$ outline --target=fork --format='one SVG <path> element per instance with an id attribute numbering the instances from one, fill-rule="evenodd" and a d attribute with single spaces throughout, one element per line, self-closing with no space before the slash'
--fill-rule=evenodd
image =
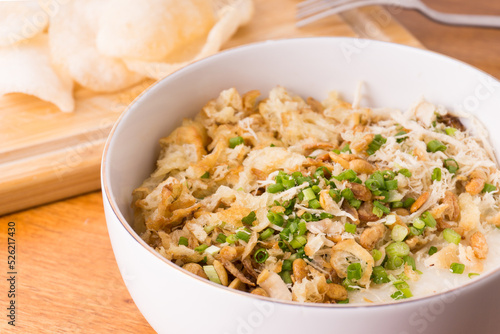
<path id="1" fill-rule="evenodd" d="M 296 26 L 301 27 L 307 25 L 320 19 L 346 11 L 360 7 L 375 5 L 389 5 L 402 7 L 417 10 L 428 17 L 439 22 L 454 25 L 500 28 L 500 16 L 486 15 L 452 14 L 439 12 L 426 6 L 421 0 L 305 0 L 298 4 L 296 16 L 297 20 Z"/>

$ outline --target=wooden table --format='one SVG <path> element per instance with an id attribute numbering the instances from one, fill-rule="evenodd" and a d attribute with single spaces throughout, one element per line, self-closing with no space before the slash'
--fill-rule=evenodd
<path id="1" fill-rule="evenodd" d="M 118 271 L 107 233 L 100 191 L 84 195 L 5 216 L 0 218 L 0 306 L 2 313 L 0 320 L 0 333 L 155 333 L 138 310 L 127 291 Z M 463 60 L 500 78 L 500 30 L 450 27 L 431 22 L 418 13 L 404 10 L 391 13 L 418 38 L 425 47 Z M 7 326 L 5 316 L 8 287 L 6 279 L 8 222 L 15 222 L 17 288 L 16 292 L 16 327 Z M 458 12 L 490 13 L 500 15 L 500 3 L 486 0 L 434 0 L 431 6 L 445 11 L 452 8 Z"/>

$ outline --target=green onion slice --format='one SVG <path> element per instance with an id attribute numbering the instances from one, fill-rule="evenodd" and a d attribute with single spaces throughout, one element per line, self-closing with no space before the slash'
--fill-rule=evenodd
<path id="1" fill-rule="evenodd" d="M 356 233 L 357 226 L 355 224 L 347 223 L 349 222 L 345 223 L 345 231 L 352 234 Z"/>
<path id="2" fill-rule="evenodd" d="M 455 274 L 462 274 L 464 272 L 465 266 L 464 264 L 458 263 L 452 263 L 450 266 L 450 271 Z"/>
<path id="3" fill-rule="evenodd" d="M 188 239 L 185 237 L 180 237 L 178 243 L 179 246 L 182 245 L 187 247 L 188 245 Z"/>
<path id="4" fill-rule="evenodd" d="M 497 187 L 491 184 L 485 183 L 485 184 L 482 191 L 483 193 L 487 193 L 492 192 L 497 190 Z"/>
<path id="5" fill-rule="evenodd" d="M 434 254 L 438 251 L 437 247 L 433 246 L 432 245 L 429 249 L 428 254 L 430 256 Z"/>
<path id="6" fill-rule="evenodd" d="M 452 158 L 448 158 L 450 159 L 445 159 L 443 162 L 444 167 L 451 173 L 454 174 L 459 170 L 459 166 L 456 160 Z"/>
<path id="7" fill-rule="evenodd" d="M 218 284 L 222 284 L 216 270 L 215 269 L 213 265 L 206 265 L 202 267 L 205 273 L 209 279 L 211 281 Z"/>
<path id="8" fill-rule="evenodd" d="M 285 190 L 285 186 L 284 185 L 280 183 L 275 183 L 277 184 L 270 184 L 267 188 L 267 192 L 270 193 L 277 193 L 282 191 Z"/>
<path id="9" fill-rule="evenodd" d="M 264 263 L 267 259 L 269 256 L 269 255 L 266 249 L 262 248 L 259 248 L 254 254 L 254 258 L 257 263 Z"/>
<path id="10" fill-rule="evenodd" d="M 304 196 L 304 199 L 308 201 L 313 200 L 311 199 L 316 199 L 316 195 L 312 189 L 313 188 L 307 188 L 302 191 L 302 192 Z"/>
<path id="11" fill-rule="evenodd" d="M 431 141 L 427 143 L 427 151 L 430 152 L 434 153 L 438 151 L 444 151 L 448 148 L 444 144 L 437 140 L 431 140 Z"/>
<path id="12" fill-rule="evenodd" d="M 437 224 L 436 220 L 434 218 L 430 212 L 429 211 L 425 211 L 421 216 L 422 221 L 428 226 L 432 228 L 436 226 Z"/>
<path id="13" fill-rule="evenodd" d="M 209 246 L 205 244 L 203 244 L 199 245 L 200 246 L 194 248 L 194 250 L 200 253 L 203 253 Z"/>
<path id="14" fill-rule="evenodd" d="M 394 241 L 399 242 L 403 241 L 406 237 L 408 234 L 408 230 L 405 226 L 399 225 L 395 225 L 392 230 L 391 233 L 391 237 Z"/>
<path id="15" fill-rule="evenodd" d="M 361 279 L 363 271 L 360 263 L 351 263 L 347 268 L 347 278 L 350 280 L 357 280 Z"/>
<path id="16" fill-rule="evenodd" d="M 388 245 L 385 250 L 388 257 L 403 257 L 409 254 L 410 250 L 409 246 L 404 242 L 400 241 L 401 242 L 394 242 Z"/>
<path id="17" fill-rule="evenodd" d="M 445 240 L 450 243 L 453 243 L 457 245 L 459 244 L 461 240 L 461 236 L 455 231 L 449 228 L 447 228 L 443 230 L 443 234 L 442 235 Z"/>
<path id="18" fill-rule="evenodd" d="M 240 136 L 236 136 L 229 139 L 229 147 L 231 148 L 235 148 L 235 147 L 244 143 L 244 139 Z"/>
<path id="19" fill-rule="evenodd" d="M 242 223 L 248 226 L 254 225 L 253 224 L 253 223 L 256 219 L 256 213 L 253 211 L 252 210 L 249 214 L 241 219 Z"/>
<path id="20" fill-rule="evenodd" d="M 397 172 L 409 178 L 410 177 L 412 176 L 412 173 L 406 168 L 402 169 L 401 169 Z"/>
<path id="21" fill-rule="evenodd" d="M 441 181 L 442 175 L 441 169 L 436 167 L 437 168 L 434 168 L 431 176 L 431 180 L 434 181 Z"/>
<path id="22" fill-rule="evenodd" d="M 379 134 L 377 134 L 369 145 L 367 150 L 366 151 L 368 155 L 372 155 L 378 150 L 382 147 L 381 146 L 387 142 L 387 139 L 382 136 Z"/>

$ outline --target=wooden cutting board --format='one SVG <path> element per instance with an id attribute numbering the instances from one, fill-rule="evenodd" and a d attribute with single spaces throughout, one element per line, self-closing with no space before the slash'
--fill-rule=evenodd
<path id="1" fill-rule="evenodd" d="M 63 113 L 51 104 L 25 94 L 11 94 L 0 98 L 0 215 L 95 190 L 101 186 L 99 173 L 102 150 L 108 134 L 114 123 L 129 103 L 154 82 L 149 79 L 131 88 L 112 94 L 100 94 L 83 89 L 76 89 L 76 110 L 72 113 Z M 366 7 L 323 19 L 306 27 L 298 28 L 294 25 L 295 6 L 300 0 L 254 0 L 256 10 L 251 23 L 243 27 L 225 44 L 224 49 L 259 41 L 283 38 L 319 36 L 344 36 L 368 38 L 405 44 L 421 48 L 420 43 L 392 17 L 390 12 L 397 8 Z"/>

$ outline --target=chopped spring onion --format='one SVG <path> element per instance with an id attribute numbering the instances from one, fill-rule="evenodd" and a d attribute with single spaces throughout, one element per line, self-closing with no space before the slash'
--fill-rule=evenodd
<path id="1" fill-rule="evenodd" d="M 413 270 L 416 270 L 416 263 L 414 258 L 408 255 L 407 255 L 403 257 L 404 262 L 410 266 L 411 266 Z"/>
<path id="2" fill-rule="evenodd" d="M 459 166 L 456 160 L 452 158 L 448 158 L 450 159 L 445 159 L 443 162 L 444 167 L 451 173 L 454 174 L 458 171 L 459 167 Z"/>
<path id="3" fill-rule="evenodd" d="M 295 187 L 296 185 L 296 184 L 295 180 L 291 179 L 283 179 L 282 181 L 282 185 L 286 188 L 284 189 L 289 189 Z"/>
<path id="4" fill-rule="evenodd" d="M 302 213 L 301 219 L 304 219 L 306 221 L 312 221 L 314 217 L 313 217 L 311 213 L 307 212 L 306 211 L 303 215 Z"/>
<path id="5" fill-rule="evenodd" d="M 402 208 L 403 206 L 403 202 L 401 201 L 394 201 L 396 202 L 391 202 L 391 208 L 395 209 L 398 208 Z"/>
<path id="6" fill-rule="evenodd" d="M 390 297 L 395 300 L 398 300 L 407 298 L 404 294 L 404 293 L 398 290 L 399 291 L 394 292 Z"/>
<path id="7" fill-rule="evenodd" d="M 282 191 L 286 189 L 285 188 L 282 183 L 278 183 L 274 184 L 270 184 L 267 188 L 267 192 L 270 193 L 277 193 Z"/>
<path id="8" fill-rule="evenodd" d="M 336 189 L 330 189 L 329 191 L 329 195 L 331 196 L 334 201 L 339 202 L 341 199 L 341 194 L 340 190 Z"/>
<path id="9" fill-rule="evenodd" d="M 445 129 L 445 133 L 450 136 L 454 136 L 456 131 L 457 131 L 457 129 L 452 127 L 448 127 L 446 128 Z"/>
<path id="10" fill-rule="evenodd" d="M 381 266 L 375 266 L 373 269 L 371 277 L 371 279 L 375 284 L 379 284 L 386 283 L 390 282 L 390 280 L 387 273 L 383 267 Z"/>
<path id="11" fill-rule="evenodd" d="M 313 199 L 316 199 L 316 195 L 312 189 L 313 188 L 307 188 L 302 191 L 302 195 L 303 194 L 305 200 L 309 201 Z"/>
<path id="12" fill-rule="evenodd" d="M 374 206 L 372 210 L 373 214 L 377 215 L 380 219 L 384 213 L 389 215 L 390 211 L 391 210 L 378 201 L 374 201 L 373 204 Z"/>
<path id="13" fill-rule="evenodd" d="M 279 274 L 283 281 L 287 284 L 291 284 L 293 283 L 291 278 L 291 274 L 290 271 L 281 271 Z"/>
<path id="14" fill-rule="evenodd" d="M 326 212 L 322 212 L 320 215 L 320 219 L 332 218 L 335 217 L 331 214 Z"/>
<path id="15" fill-rule="evenodd" d="M 432 245 L 429 249 L 428 254 L 430 256 L 434 254 L 438 251 L 437 247 L 433 246 Z"/>
<path id="16" fill-rule="evenodd" d="M 397 289 L 403 293 L 405 298 L 409 298 L 413 296 L 410 290 L 408 283 L 407 283 L 403 281 L 401 282 L 395 282 L 394 285 Z"/>
<path id="17" fill-rule="evenodd" d="M 222 284 L 216 270 L 215 269 L 213 265 L 206 265 L 202 267 L 205 273 L 209 279 L 211 281 L 218 284 Z"/>
<path id="18" fill-rule="evenodd" d="M 487 193 L 492 192 L 497 190 L 497 187 L 491 184 L 485 183 L 485 184 L 482 191 L 483 193 Z"/>
<path id="19" fill-rule="evenodd" d="M 236 236 L 237 238 L 246 242 L 248 242 L 250 238 L 250 234 L 248 232 L 244 231 L 238 231 L 236 234 Z"/>
<path id="20" fill-rule="evenodd" d="M 289 259 L 285 260 L 284 259 L 282 266 L 282 271 L 290 271 L 292 270 L 293 260 Z"/>
<path id="21" fill-rule="evenodd" d="M 409 178 L 410 176 L 411 178 L 412 174 L 408 169 L 404 168 L 405 169 L 401 169 L 397 172 Z"/>
<path id="22" fill-rule="evenodd" d="M 300 235 L 304 235 L 307 231 L 307 226 L 305 222 L 299 222 L 298 225 L 298 233 L 296 234 Z"/>
<path id="23" fill-rule="evenodd" d="M 257 263 L 264 263 L 267 259 L 269 256 L 269 255 L 266 249 L 262 248 L 259 248 L 254 254 L 254 258 Z"/>
<path id="24" fill-rule="evenodd" d="M 375 262 L 381 259 L 382 257 L 382 253 L 381 251 L 377 249 L 373 249 L 371 252 L 371 254 Z"/>
<path id="25" fill-rule="evenodd" d="M 373 155 L 375 152 L 381 148 L 381 146 L 387 142 L 387 139 L 383 137 L 379 134 L 377 134 L 369 145 L 367 150 L 366 151 L 368 155 Z"/>
<path id="26" fill-rule="evenodd" d="M 352 190 L 348 188 L 344 189 L 341 192 L 342 197 L 343 197 L 349 201 L 355 199 Z"/>
<path id="27" fill-rule="evenodd" d="M 431 141 L 427 143 L 427 151 L 430 152 L 434 153 L 438 151 L 444 151 L 448 148 L 444 144 L 437 140 L 431 140 Z"/>
<path id="28" fill-rule="evenodd" d="M 357 199 L 351 199 L 353 200 L 349 200 L 349 204 L 356 209 L 360 209 L 359 208 L 361 205 L 362 203 L 363 202 Z"/>
<path id="29" fill-rule="evenodd" d="M 421 229 L 419 229 L 413 226 L 409 227 L 410 230 L 410 234 L 413 236 L 417 236 L 422 234 L 424 230 L 423 228 Z"/>
<path id="30" fill-rule="evenodd" d="M 252 210 L 249 214 L 241 219 L 242 223 L 248 226 L 254 225 L 253 224 L 253 223 L 256 219 L 256 213 L 253 211 Z"/>
<path id="31" fill-rule="evenodd" d="M 205 232 L 208 234 L 212 232 L 215 228 L 215 226 L 213 225 L 208 225 L 204 227 Z"/>
<path id="32" fill-rule="evenodd" d="M 204 252 L 207 253 L 214 255 L 215 254 L 220 251 L 220 248 L 214 245 L 212 245 L 207 248 L 206 248 Z"/>
<path id="33" fill-rule="evenodd" d="M 395 225 L 392 230 L 391 233 L 391 237 L 394 241 L 399 242 L 404 240 L 408 234 L 408 228 L 404 226 L 400 225 Z"/>
<path id="34" fill-rule="evenodd" d="M 226 242 L 230 244 L 234 244 L 237 240 L 238 238 L 236 234 L 232 234 L 226 237 Z"/>
<path id="35" fill-rule="evenodd" d="M 347 278 L 350 280 L 357 280 L 361 279 L 363 271 L 360 263 L 351 263 L 347 268 Z"/>
<path id="36" fill-rule="evenodd" d="M 370 176 L 365 182 L 365 186 L 369 188 L 372 192 L 377 190 L 378 189 L 384 190 L 385 186 L 385 180 L 384 176 L 381 171 L 377 171 L 371 175 Z"/>
<path id="37" fill-rule="evenodd" d="M 269 228 L 267 228 L 267 229 L 263 231 L 260 235 L 260 240 L 265 240 L 271 236 L 273 235 L 274 231 L 273 229 Z"/>
<path id="38" fill-rule="evenodd" d="M 382 171 L 382 174 L 385 180 L 393 180 L 396 175 L 396 173 L 390 170 L 386 170 Z"/>
<path id="39" fill-rule="evenodd" d="M 281 239 L 278 243 L 278 246 L 281 250 L 286 251 L 290 251 L 289 247 L 288 247 L 287 243 L 282 240 Z"/>
<path id="40" fill-rule="evenodd" d="M 452 263 L 450 266 L 450 271 L 455 274 L 462 274 L 464 272 L 465 266 L 464 264 L 458 263 Z"/>
<path id="41" fill-rule="evenodd" d="M 403 257 L 409 254 L 410 250 L 409 246 L 404 242 L 393 242 L 386 247 L 386 253 L 388 257 Z"/>
<path id="42" fill-rule="evenodd" d="M 291 242 L 290 243 L 291 246 L 295 249 L 301 248 L 303 246 L 307 243 L 307 239 L 305 236 L 301 235 L 302 236 L 295 236 Z"/>
<path id="43" fill-rule="evenodd" d="M 405 131 L 399 131 L 399 132 L 395 134 L 396 140 L 398 143 L 402 143 L 403 141 L 407 139 L 407 132 Z"/>
<path id="44" fill-rule="evenodd" d="M 229 147 L 231 148 L 235 148 L 235 147 L 244 143 L 244 139 L 240 136 L 236 136 L 229 139 Z"/>
<path id="45" fill-rule="evenodd" d="M 408 198 L 403 201 L 403 207 L 406 208 L 410 208 L 416 200 L 413 198 Z"/>
<path id="46" fill-rule="evenodd" d="M 468 277 L 471 278 L 475 276 L 479 276 L 481 274 L 477 273 L 470 273 L 469 272 Z"/>
<path id="47" fill-rule="evenodd" d="M 349 302 L 349 298 L 347 298 L 347 299 L 335 302 L 338 304 L 348 304 Z"/>
<path id="48" fill-rule="evenodd" d="M 180 237 L 178 243 L 179 246 L 182 245 L 187 247 L 188 245 L 188 239 L 185 237 Z"/>
<path id="49" fill-rule="evenodd" d="M 311 188 L 315 194 L 318 194 L 321 190 L 321 188 L 319 186 L 315 185 L 311 187 Z"/>
<path id="50" fill-rule="evenodd" d="M 316 198 L 309 201 L 309 207 L 313 209 L 317 209 L 321 208 L 321 205 L 319 201 Z"/>
<path id="51" fill-rule="evenodd" d="M 437 224 L 436 220 L 434 218 L 430 212 L 429 211 L 425 211 L 421 216 L 422 221 L 428 226 L 432 228 L 436 226 Z"/>
<path id="52" fill-rule="evenodd" d="M 393 257 L 388 257 L 387 261 L 385 263 L 385 268 L 389 270 L 395 270 L 399 268 L 404 264 L 404 260 L 401 257 L 397 256 L 391 256 Z"/>
<path id="53" fill-rule="evenodd" d="M 398 180 L 389 180 L 385 181 L 386 190 L 397 190 L 398 188 Z"/>
<path id="54" fill-rule="evenodd" d="M 345 222 L 345 231 L 352 234 L 356 233 L 356 228 L 358 227 L 354 224 L 352 224 L 347 222 L 346 224 Z"/>
<path id="55" fill-rule="evenodd" d="M 216 242 L 221 243 L 225 243 L 227 239 L 226 235 L 222 233 L 219 233 L 216 239 Z"/>
<path id="56" fill-rule="evenodd" d="M 418 229 L 423 229 L 426 225 L 426 224 L 422 219 L 418 218 L 416 219 L 412 222 L 412 224 L 413 226 Z"/>
<path id="57" fill-rule="evenodd" d="M 202 253 L 206 250 L 209 246 L 205 244 L 203 244 L 199 245 L 200 246 L 194 248 L 195 251 Z"/>
<path id="58" fill-rule="evenodd" d="M 455 231 L 449 228 L 447 228 L 443 230 L 443 234 L 442 235 L 445 240 L 450 243 L 453 243 L 457 245 L 459 244 L 461 240 L 461 236 Z"/>
<path id="59" fill-rule="evenodd" d="M 350 146 L 348 142 L 340 151 L 340 153 L 346 153 L 344 152 L 352 153 L 351 149 L 350 151 Z"/>
<path id="60" fill-rule="evenodd" d="M 396 215 L 392 214 L 386 217 L 386 220 L 385 225 L 388 226 L 393 225 L 396 221 Z"/>
<path id="61" fill-rule="evenodd" d="M 431 176 L 431 180 L 434 181 L 441 181 L 442 175 L 441 169 L 439 168 L 434 168 Z"/>
<path id="62" fill-rule="evenodd" d="M 209 179 L 210 177 L 210 175 L 208 171 L 204 173 L 201 177 L 203 179 Z"/>
<path id="63" fill-rule="evenodd" d="M 314 175 L 316 178 L 319 177 L 325 177 L 325 176 L 330 174 L 330 171 L 325 167 L 321 166 L 319 167 L 318 167 L 314 173 Z"/>
<path id="64" fill-rule="evenodd" d="M 340 173 L 338 176 L 332 176 L 339 181 L 345 181 L 343 180 L 354 181 L 357 177 L 357 175 L 355 171 L 351 169 L 349 169 L 345 171 Z"/>
<path id="65" fill-rule="evenodd" d="M 282 215 L 281 214 L 270 211 L 269 211 L 267 215 L 267 217 L 271 223 L 278 226 L 282 226 L 284 222 L 284 219 Z"/>

